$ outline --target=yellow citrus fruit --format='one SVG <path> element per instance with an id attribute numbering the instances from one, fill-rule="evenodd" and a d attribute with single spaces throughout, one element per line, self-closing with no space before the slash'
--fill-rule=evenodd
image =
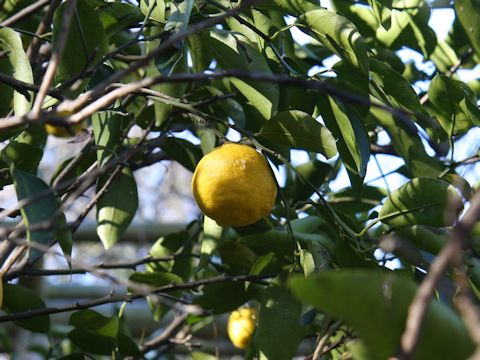
<path id="1" fill-rule="evenodd" d="M 270 213 L 275 201 L 277 191 L 276 186 L 271 170 L 263 157 L 254 149 L 246 145 L 227 143 L 206 154 L 199 162 L 192 177 L 192 191 L 196 202 L 205 215 L 213 219 L 221 226 L 245 226 L 254 223 Z"/>
<path id="2" fill-rule="evenodd" d="M 56 126 L 49 124 L 45 124 L 45 128 L 47 133 L 56 137 L 65 138 L 71 137 L 78 133 L 84 128 L 84 124 L 83 123 L 79 123 L 74 125 L 69 128 L 62 126 Z"/>
<path id="3" fill-rule="evenodd" d="M 256 326 L 256 310 L 253 308 L 242 308 L 237 311 L 233 311 L 230 315 L 228 321 L 227 328 L 227 332 L 230 339 L 234 346 L 238 348 L 243 349 L 247 347 L 251 340 Z"/>

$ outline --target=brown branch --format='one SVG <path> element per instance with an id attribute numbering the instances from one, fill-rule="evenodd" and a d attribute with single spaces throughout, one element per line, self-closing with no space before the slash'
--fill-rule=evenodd
<path id="1" fill-rule="evenodd" d="M 3 73 L 0 73 L 0 82 L 10 86 L 23 95 L 28 99 L 31 97 L 28 91 L 38 92 L 40 87 L 37 85 L 28 83 L 14 78 Z M 57 90 L 53 89 L 49 89 L 47 94 L 58 99 L 62 100 L 64 99 L 63 95 L 58 92 Z"/>
<path id="2" fill-rule="evenodd" d="M 198 258 L 200 255 L 181 253 L 170 256 L 160 257 L 154 257 L 148 256 L 144 258 L 129 262 L 123 262 L 108 264 L 100 263 L 92 267 L 99 270 L 116 269 L 123 269 L 136 270 L 139 266 L 147 264 L 173 261 L 179 258 L 190 257 Z M 7 281 L 20 277 L 27 276 L 59 276 L 77 274 L 84 274 L 88 273 L 88 269 L 80 267 L 79 268 L 67 269 L 47 269 L 25 268 L 10 272 L 2 278 Z"/>
<path id="3" fill-rule="evenodd" d="M 71 0 L 65 4 L 67 4 L 63 16 L 63 20 L 58 41 L 53 51 L 52 55 L 45 73 L 38 93 L 32 108 L 31 113 L 34 118 L 38 118 L 45 98 L 49 91 L 51 83 L 52 83 L 55 75 L 55 72 L 59 64 L 65 47 L 73 16 L 76 10 L 76 6 L 77 0 Z"/>
<path id="4" fill-rule="evenodd" d="M 46 6 L 51 1 L 49 0 L 38 0 L 27 6 L 16 13 L 2 22 L 1 24 L 0 22 L 0 27 L 9 27 L 19 21 L 33 14 L 38 10 Z"/>
<path id="5" fill-rule="evenodd" d="M 449 266 L 457 267 L 461 265 L 461 253 L 463 248 L 469 245 L 469 236 L 475 224 L 480 217 L 480 191 L 477 191 L 470 201 L 470 206 L 466 213 L 453 229 L 451 238 L 432 263 L 428 274 L 417 291 L 409 309 L 404 333 L 402 335 L 400 344 L 401 348 L 397 358 L 400 360 L 412 359 L 420 336 L 424 319 L 432 298 L 433 293 L 437 284 Z"/>
<path id="6" fill-rule="evenodd" d="M 60 4 L 62 0 L 51 0 L 49 7 L 41 23 L 39 24 L 35 33 L 36 37 L 33 38 L 27 50 L 26 54 L 30 60 L 35 59 L 37 55 L 40 48 L 41 42 L 40 36 L 41 36 L 48 31 L 50 26 L 52 22 L 55 11 Z"/>
<path id="7" fill-rule="evenodd" d="M 263 284 L 263 280 L 272 278 L 278 275 L 271 274 L 266 275 L 245 275 L 231 276 L 227 275 L 214 277 L 207 279 L 178 284 L 172 283 L 152 290 L 151 294 L 144 294 L 138 293 L 123 295 L 115 295 L 112 293 L 97 299 L 80 303 L 68 304 L 70 305 L 34 309 L 27 311 L 0 316 L 0 323 L 34 318 L 39 316 L 48 315 L 66 312 L 95 307 L 101 305 L 119 302 L 129 302 L 155 294 L 161 296 L 163 292 L 167 293 L 176 290 L 194 290 L 201 286 L 206 286 L 214 284 L 229 282 L 251 282 Z M 185 309 L 190 313 L 198 313 L 198 307 L 192 306 Z"/>
<path id="8" fill-rule="evenodd" d="M 160 335 L 146 342 L 140 347 L 140 351 L 144 354 L 148 352 L 156 349 L 163 345 L 168 344 L 170 338 L 176 334 L 184 323 L 186 319 L 188 314 L 182 314 L 175 317 L 172 321 L 163 331 Z"/>

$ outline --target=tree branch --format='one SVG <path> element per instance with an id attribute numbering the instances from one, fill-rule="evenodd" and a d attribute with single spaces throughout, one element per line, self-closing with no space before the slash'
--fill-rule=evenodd
<path id="1" fill-rule="evenodd" d="M 424 319 L 432 298 L 433 293 L 437 284 L 449 266 L 460 266 L 462 262 L 461 259 L 461 253 L 463 248 L 469 245 L 469 236 L 475 224 L 480 217 L 480 191 L 477 191 L 471 200 L 469 208 L 463 217 L 454 228 L 451 238 L 432 263 L 428 274 L 417 291 L 409 309 L 404 333 L 402 335 L 400 345 L 401 347 L 397 359 L 402 360 L 412 359 L 420 336 Z"/>
<path id="2" fill-rule="evenodd" d="M 138 294 L 138 293 L 123 295 L 114 295 L 114 293 L 109 294 L 94 300 L 62 306 L 50 307 L 37 309 L 33 309 L 28 311 L 0 316 L 0 323 L 34 318 L 40 316 L 73 311 L 99 306 L 105 304 L 120 302 L 130 302 L 134 300 L 141 299 L 152 294 Z M 268 274 L 270 275 L 257 275 L 219 276 L 187 283 L 179 284 L 172 283 L 152 290 L 152 293 L 160 296 L 165 292 L 167 293 L 176 290 L 192 290 L 202 286 L 227 282 L 251 282 L 263 284 L 263 280 L 272 278 L 278 275 Z M 198 313 L 198 308 L 193 306 L 187 309 L 189 312 Z"/>

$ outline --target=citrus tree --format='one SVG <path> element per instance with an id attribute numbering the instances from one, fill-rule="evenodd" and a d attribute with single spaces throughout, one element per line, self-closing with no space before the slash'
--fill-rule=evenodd
<path id="1" fill-rule="evenodd" d="M 306 338 L 315 343 L 307 359 L 466 359 L 479 354 L 480 312 L 480 262 L 478 255 L 480 200 L 478 168 L 479 80 L 471 75 L 468 83 L 460 79 L 480 61 L 479 0 L 370 0 L 360 1 L 254 0 L 234 1 L 218 0 L 62 1 L 0 0 L 0 164 L 2 188 L 13 186 L 19 201 L 1 211 L 0 266 L 0 324 L 41 334 L 51 344 L 43 350 L 46 358 L 174 358 L 180 351 L 195 359 L 209 359 L 214 355 L 188 345 L 198 329 L 225 314 L 233 312 L 228 325 L 233 344 L 243 349 L 245 357 L 280 360 L 293 358 Z M 204 214 L 180 231 L 163 236 L 150 245 L 148 257 L 138 255 L 126 277 L 112 271 L 126 264 L 94 264 L 77 252 L 72 237 L 90 212 L 96 212 L 97 239 L 107 249 L 116 247 L 140 206 L 135 171 L 163 161 L 177 162 L 195 174 L 191 189 Z M 125 294 L 106 294 L 100 298 L 58 306 L 51 305 L 21 280 L 29 276 L 61 276 L 79 273 L 93 275 L 125 289 Z M 82 145 L 47 178 L 38 172 L 48 138 L 68 137 Z M 145 299 L 162 331 L 133 336 L 124 320 L 124 309 Z M 446 39 L 439 39 L 429 24 L 432 8 L 450 8 L 455 17 Z M 46 255 L 63 256 L 69 266 L 55 269 L 41 264 Z M 66 312 L 70 319 L 61 329 L 53 325 L 51 315 Z M 117 312 L 98 313 L 97 305 L 118 304 Z M 86 196 L 89 202 L 74 211 L 71 206 Z M 372 182 L 367 173 L 378 172 L 380 181 Z M 406 52 L 423 60 L 408 61 Z M 12 351 L 5 339 L 3 351 Z"/>

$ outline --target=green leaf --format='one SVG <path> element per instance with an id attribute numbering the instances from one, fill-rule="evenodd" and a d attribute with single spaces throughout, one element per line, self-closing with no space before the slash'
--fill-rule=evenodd
<path id="1" fill-rule="evenodd" d="M 478 22 L 479 17 L 480 19 L 480 3 L 476 0 L 456 0 L 454 3 L 456 15 L 460 21 L 465 32 L 473 48 L 478 57 L 480 55 L 480 28 Z"/>
<path id="2" fill-rule="evenodd" d="M 98 12 L 91 8 L 86 1 L 81 1 L 77 3 L 68 34 L 65 47 L 60 60 L 56 74 L 56 82 L 59 83 L 71 78 L 77 76 L 90 67 L 97 64 L 106 53 L 108 49 L 108 44 L 104 29 L 100 20 Z M 62 3 L 55 12 L 53 23 L 53 47 L 58 46 L 59 38 L 63 36 L 62 29 L 64 18 L 64 14 L 66 3 Z"/>
<path id="3" fill-rule="evenodd" d="M 154 20 L 161 23 L 165 23 L 166 19 L 165 14 L 165 7 L 166 9 L 165 1 L 161 0 L 140 0 L 140 8 L 143 14 L 146 16 L 150 15 L 150 19 Z"/>
<path id="4" fill-rule="evenodd" d="M 95 143 L 97 150 L 97 159 L 99 167 L 103 166 L 108 160 L 116 155 L 120 142 L 122 127 L 125 117 L 119 114 L 115 114 L 109 111 L 97 112 L 92 116 L 92 125 Z"/>
<path id="5" fill-rule="evenodd" d="M 21 208 L 22 217 L 27 229 L 27 240 L 48 247 L 54 238 L 56 233 L 55 227 L 45 230 L 30 230 L 30 227 L 41 224 L 45 224 L 51 221 L 56 222 L 54 217 L 58 209 L 56 199 L 52 193 L 51 193 Z M 18 201 L 29 198 L 43 192 L 51 191 L 51 188 L 42 180 L 12 166 L 10 172 L 12 178 L 15 186 Z M 32 262 L 39 258 L 44 252 L 34 248 L 30 248 L 29 253 L 29 261 Z"/>
<path id="6" fill-rule="evenodd" d="M 435 159 L 429 156 L 426 152 L 423 144 L 418 134 L 418 130 L 413 123 L 405 120 L 400 120 L 396 118 L 391 114 L 377 108 L 371 107 L 370 112 L 370 116 L 373 121 L 383 127 L 388 134 L 396 151 L 403 159 L 406 163 L 408 170 L 412 173 L 414 177 L 437 177 L 443 170 L 443 166 Z"/>
<path id="7" fill-rule="evenodd" d="M 125 167 L 113 181 L 108 190 L 98 201 L 97 206 L 97 233 L 105 248 L 108 249 L 118 241 L 132 220 L 138 207 L 138 194 L 135 179 L 130 169 Z M 109 178 L 108 172 L 100 177 L 97 184 L 97 191 L 100 190 Z"/>
<path id="8" fill-rule="evenodd" d="M 37 294 L 37 293 L 29 289 L 19 285 L 8 284 L 4 284 L 3 293 L 3 302 L 2 309 L 6 312 L 10 314 L 45 308 L 45 303 Z M 45 333 L 49 331 L 50 327 L 50 319 L 48 315 L 41 315 L 43 316 L 33 317 L 29 319 L 14 321 L 17 325 L 32 332 L 41 333 Z"/>
<path id="9" fill-rule="evenodd" d="M 181 247 L 183 251 L 188 251 L 189 248 L 188 243 L 190 236 L 187 231 L 180 231 L 178 232 L 171 233 L 157 240 L 152 246 L 149 251 L 149 255 L 154 258 L 161 258 L 171 256 L 178 253 Z M 191 258 L 187 257 L 179 257 L 174 260 L 149 263 L 145 265 L 148 272 L 156 272 L 161 271 L 172 272 L 177 275 L 181 276 L 185 282 L 189 277 L 191 266 Z"/>
<path id="10" fill-rule="evenodd" d="M 199 162 L 203 155 L 201 150 L 198 146 L 194 145 L 189 141 L 183 139 L 172 137 L 165 137 L 159 147 L 166 153 L 168 157 L 176 161 L 188 170 L 192 172 L 194 171 L 197 164 Z"/>
<path id="11" fill-rule="evenodd" d="M 111 355 L 112 352 L 115 346 L 115 338 L 110 337 L 102 335 L 96 332 L 78 329 L 75 329 L 68 333 L 68 339 L 74 344 L 87 353 L 103 355 Z"/>
<path id="12" fill-rule="evenodd" d="M 73 313 L 70 317 L 69 321 L 69 325 L 71 325 L 77 328 L 87 330 L 91 330 L 98 329 L 103 327 L 111 321 L 111 318 L 106 317 L 99 313 L 90 309 L 85 309 Z"/>
<path id="13" fill-rule="evenodd" d="M 124 30 L 129 28 L 142 21 L 144 17 L 138 7 L 131 4 L 123 3 L 113 3 L 111 2 L 107 3 L 103 2 L 99 9 L 94 9 L 99 12 L 99 16 L 106 34 L 109 38 Z"/>
<path id="14" fill-rule="evenodd" d="M 338 139 L 337 146 L 340 156 L 346 167 L 351 171 L 358 174 L 359 176 L 364 177 L 370 154 L 370 145 L 367 133 L 362 120 L 356 109 L 349 105 L 329 96 L 325 97 L 321 96 L 318 98 L 319 110 L 326 125 L 332 133 L 334 137 Z"/>
<path id="15" fill-rule="evenodd" d="M 165 272 L 156 272 L 152 273 L 148 272 L 136 272 L 131 274 L 129 278 L 130 281 L 148 285 L 153 288 L 157 288 L 172 284 L 172 283 L 179 284 L 183 282 L 181 278 L 177 275 L 171 273 Z M 135 293 L 135 289 L 130 289 L 134 291 Z"/>
<path id="16" fill-rule="evenodd" d="M 430 83 L 428 91 L 429 99 L 434 109 L 438 115 L 441 125 L 447 133 L 454 135 L 466 132 L 474 125 L 480 125 L 480 109 L 478 109 L 476 95 L 464 82 L 451 79 L 448 77 L 437 73 Z"/>
<path id="17" fill-rule="evenodd" d="M 257 5 L 267 7 L 276 10 L 281 9 L 281 11 L 289 14 L 296 17 L 301 15 L 308 11 L 314 10 L 319 8 L 319 3 L 311 0 L 267 0 Z"/>
<path id="18" fill-rule="evenodd" d="M 200 259 L 197 270 L 203 269 L 208 265 L 211 258 L 218 245 L 221 240 L 223 229 L 222 227 L 218 225 L 215 221 L 207 216 L 204 216 L 203 233 L 201 237 L 201 250 Z"/>
<path id="19" fill-rule="evenodd" d="M 434 51 L 437 43 L 437 39 L 434 31 L 429 27 L 428 23 L 430 16 L 430 8 L 428 2 L 421 0 L 408 0 L 397 4 L 397 8 L 391 11 L 389 15 L 391 19 L 391 27 L 387 30 L 382 27 L 378 27 L 376 33 L 377 39 L 387 47 L 394 50 L 402 46 L 406 46 L 422 52 L 426 58 Z"/>
<path id="20" fill-rule="evenodd" d="M 269 287 L 263 291 L 259 314 L 258 327 L 254 336 L 254 345 L 267 359 L 282 360 L 289 360 L 293 358 L 302 339 L 304 334 L 304 330 L 300 324 L 300 320 L 302 309 L 301 303 L 297 302 L 286 289 L 275 287 Z"/>
<path id="21" fill-rule="evenodd" d="M 202 37 L 198 34 L 193 34 L 188 37 L 187 40 L 189 52 L 192 59 L 192 68 L 194 73 L 200 73 L 207 69 L 213 60 L 213 56 L 206 43 L 202 41 Z"/>
<path id="22" fill-rule="evenodd" d="M 259 136 L 266 138 L 271 141 L 275 141 L 292 148 L 305 150 L 320 153 L 328 158 L 335 156 L 337 152 L 336 144 L 335 140 L 329 130 L 307 113 L 296 110 L 277 113 L 273 118 L 266 122 L 259 133 Z"/>
<path id="23" fill-rule="evenodd" d="M 152 288 L 156 288 L 166 286 L 172 284 L 180 284 L 184 282 L 181 277 L 173 273 L 158 271 L 153 272 L 136 272 L 131 275 L 129 279 L 131 281 L 150 286 Z M 157 297 L 147 296 L 147 302 L 152 313 L 155 321 L 160 321 L 167 313 L 170 309 L 170 306 L 159 301 Z M 179 297 L 181 296 L 181 292 L 177 290 L 168 292 L 172 296 Z M 128 291 L 135 292 L 135 288 L 132 288 Z"/>
<path id="24" fill-rule="evenodd" d="M 455 188 L 447 182 L 442 180 L 425 178 L 415 178 L 390 194 L 384 204 L 379 214 L 379 218 L 385 223 L 393 227 L 399 227 L 415 225 L 427 225 L 438 227 L 451 226 L 455 221 L 459 213 L 463 208 L 463 204 L 460 196 Z"/>
<path id="25" fill-rule="evenodd" d="M 300 29 L 310 34 L 328 48 L 344 60 L 348 62 L 365 74 L 369 73 L 369 58 L 366 46 L 363 39 L 353 23 L 344 17 L 328 10 L 322 9 L 318 9 L 307 12 L 299 17 L 299 22 L 304 25 Z"/>
<path id="26" fill-rule="evenodd" d="M 292 240 L 292 235 L 286 232 L 271 230 L 264 233 L 244 236 L 238 239 L 239 243 L 247 246 L 260 255 L 263 255 L 272 252 L 279 254 L 291 253 L 295 247 L 297 241 L 304 247 L 308 246 L 308 242 L 313 242 L 323 246 L 329 253 L 333 253 L 334 246 L 332 240 L 326 235 L 322 233 L 311 233 L 295 232 Z"/>
<path id="27" fill-rule="evenodd" d="M 176 43 L 173 49 L 167 53 L 162 55 L 156 59 L 156 64 L 152 64 L 147 70 L 147 76 L 157 76 L 161 74 L 165 76 L 169 76 L 175 74 L 188 73 L 187 48 L 183 42 Z M 156 35 L 161 32 L 170 33 L 175 33 L 183 31 L 187 28 L 190 17 L 193 1 L 188 0 L 177 2 L 170 2 L 170 14 L 166 23 L 164 29 L 156 28 L 152 29 L 152 35 Z M 176 99 L 182 96 L 187 88 L 188 83 L 170 83 L 166 82 L 152 87 L 153 89 L 163 94 Z M 155 110 L 155 126 L 159 127 L 165 124 L 172 110 L 173 105 L 159 101 L 154 104 Z M 158 41 L 153 41 L 148 44 L 148 51 L 158 46 Z"/>
<path id="28" fill-rule="evenodd" d="M 305 201 L 314 193 L 314 189 L 319 189 L 325 182 L 329 174 L 332 170 L 332 166 L 317 159 L 313 159 L 295 167 L 296 172 L 292 174 L 293 178 L 288 178 L 285 187 L 286 196 L 293 199 L 295 201 Z"/>
<path id="29" fill-rule="evenodd" d="M 372 8 L 376 18 L 378 22 L 382 26 L 387 30 L 391 27 L 391 19 L 389 16 L 385 16 L 385 8 L 387 9 L 391 9 L 393 1 L 394 0 L 368 0 L 368 2 Z"/>
<path id="30" fill-rule="evenodd" d="M 246 284 L 243 282 L 227 282 L 223 283 L 218 283 L 204 286 L 203 290 L 203 294 L 198 297 L 194 300 L 194 304 L 198 305 L 207 311 L 217 314 L 233 311 L 253 297 L 255 288 L 251 286 L 247 288 Z"/>
<path id="31" fill-rule="evenodd" d="M 329 204 L 331 204 L 333 208 L 346 214 L 369 211 L 376 206 L 380 205 L 381 201 L 387 196 L 387 192 L 383 189 L 371 186 L 363 186 L 360 193 L 358 193 L 351 188 L 346 188 L 331 194 L 329 200 Z"/>
<path id="32" fill-rule="evenodd" d="M 318 273 L 306 279 L 302 276 L 294 276 L 290 282 L 290 287 L 295 296 L 299 299 L 314 306 L 327 314 L 344 320 L 356 330 L 367 347 L 369 352 L 369 359 L 373 360 L 390 358 L 397 353 L 399 341 L 403 331 L 409 306 L 416 291 L 416 285 L 412 280 L 397 275 L 391 272 L 387 273 L 357 269 Z M 460 318 L 446 305 L 437 301 L 432 301 L 427 311 L 426 317 L 416 353 L 416 359 L 465 359 L 473 352 L 474 346 Z M 455 347 L 450 346 L 454 343 Z"/>
<path id="33" fill-rule="evenodd" d="M 407 80 L 399 73 L 392 69 L 389 65 L 382 61 L 375 59 L 371 59 L 370 63 L 371 67 L 371 74 L 372 78 L 379 87 L 384 93 L 390 104 L 396 107 L 402 108 L 406 110 L 415 112 L 420 114 L 424 112 L 417 95 Z"/>
<path id="34" fill-rule="evenodd" d="M 3 148 L 0 152 L 0 158 L 8 164 L 14 164 L 16 168 L 21 169 L 21 170 L 33 175 L 37 173 L 38 166 L 43 156 L 43 151 L 42 149 L 24 142 L 23 142 L 16 137 L 9 142 L 7 146 Z"/>
<path id="35" fill-rule="evenodd" d="M 33 75 L 30 63 L 24 50 L 21 38 L 19 34 L 10 28 L 0 28 L 0 48 L 4 51 L 8 52 L 8 59 L 11 65 L 15 79 L 28 83 L 33 84 Z M 30 109 L 33 98 L 33 93 L 30 92 L 30 100 L 22 94 L 14 90 L 13 101 L 13 107 L 15 116 L 21 116 L 28 112 Z"/>
<path id="36" fill-rule="evenodd" d="M 255 72 L 268 74 L 272 73 L 264 57 L 252 43 L 244 35 L 223 30 L 212 30 L 207 34 L 203 34 L 203 40 L 209 44 L 212 52 L 220 67 L 225 70 L 233 69 L 248 72 Z M 238 79 L 232 79 L 231 82 L 265 119 L 269 119 L 274 115 L 277 110 L 279 99 L 279 89 L 277 84 L 264 82 L 250 81 L 245 81 Z"/>

